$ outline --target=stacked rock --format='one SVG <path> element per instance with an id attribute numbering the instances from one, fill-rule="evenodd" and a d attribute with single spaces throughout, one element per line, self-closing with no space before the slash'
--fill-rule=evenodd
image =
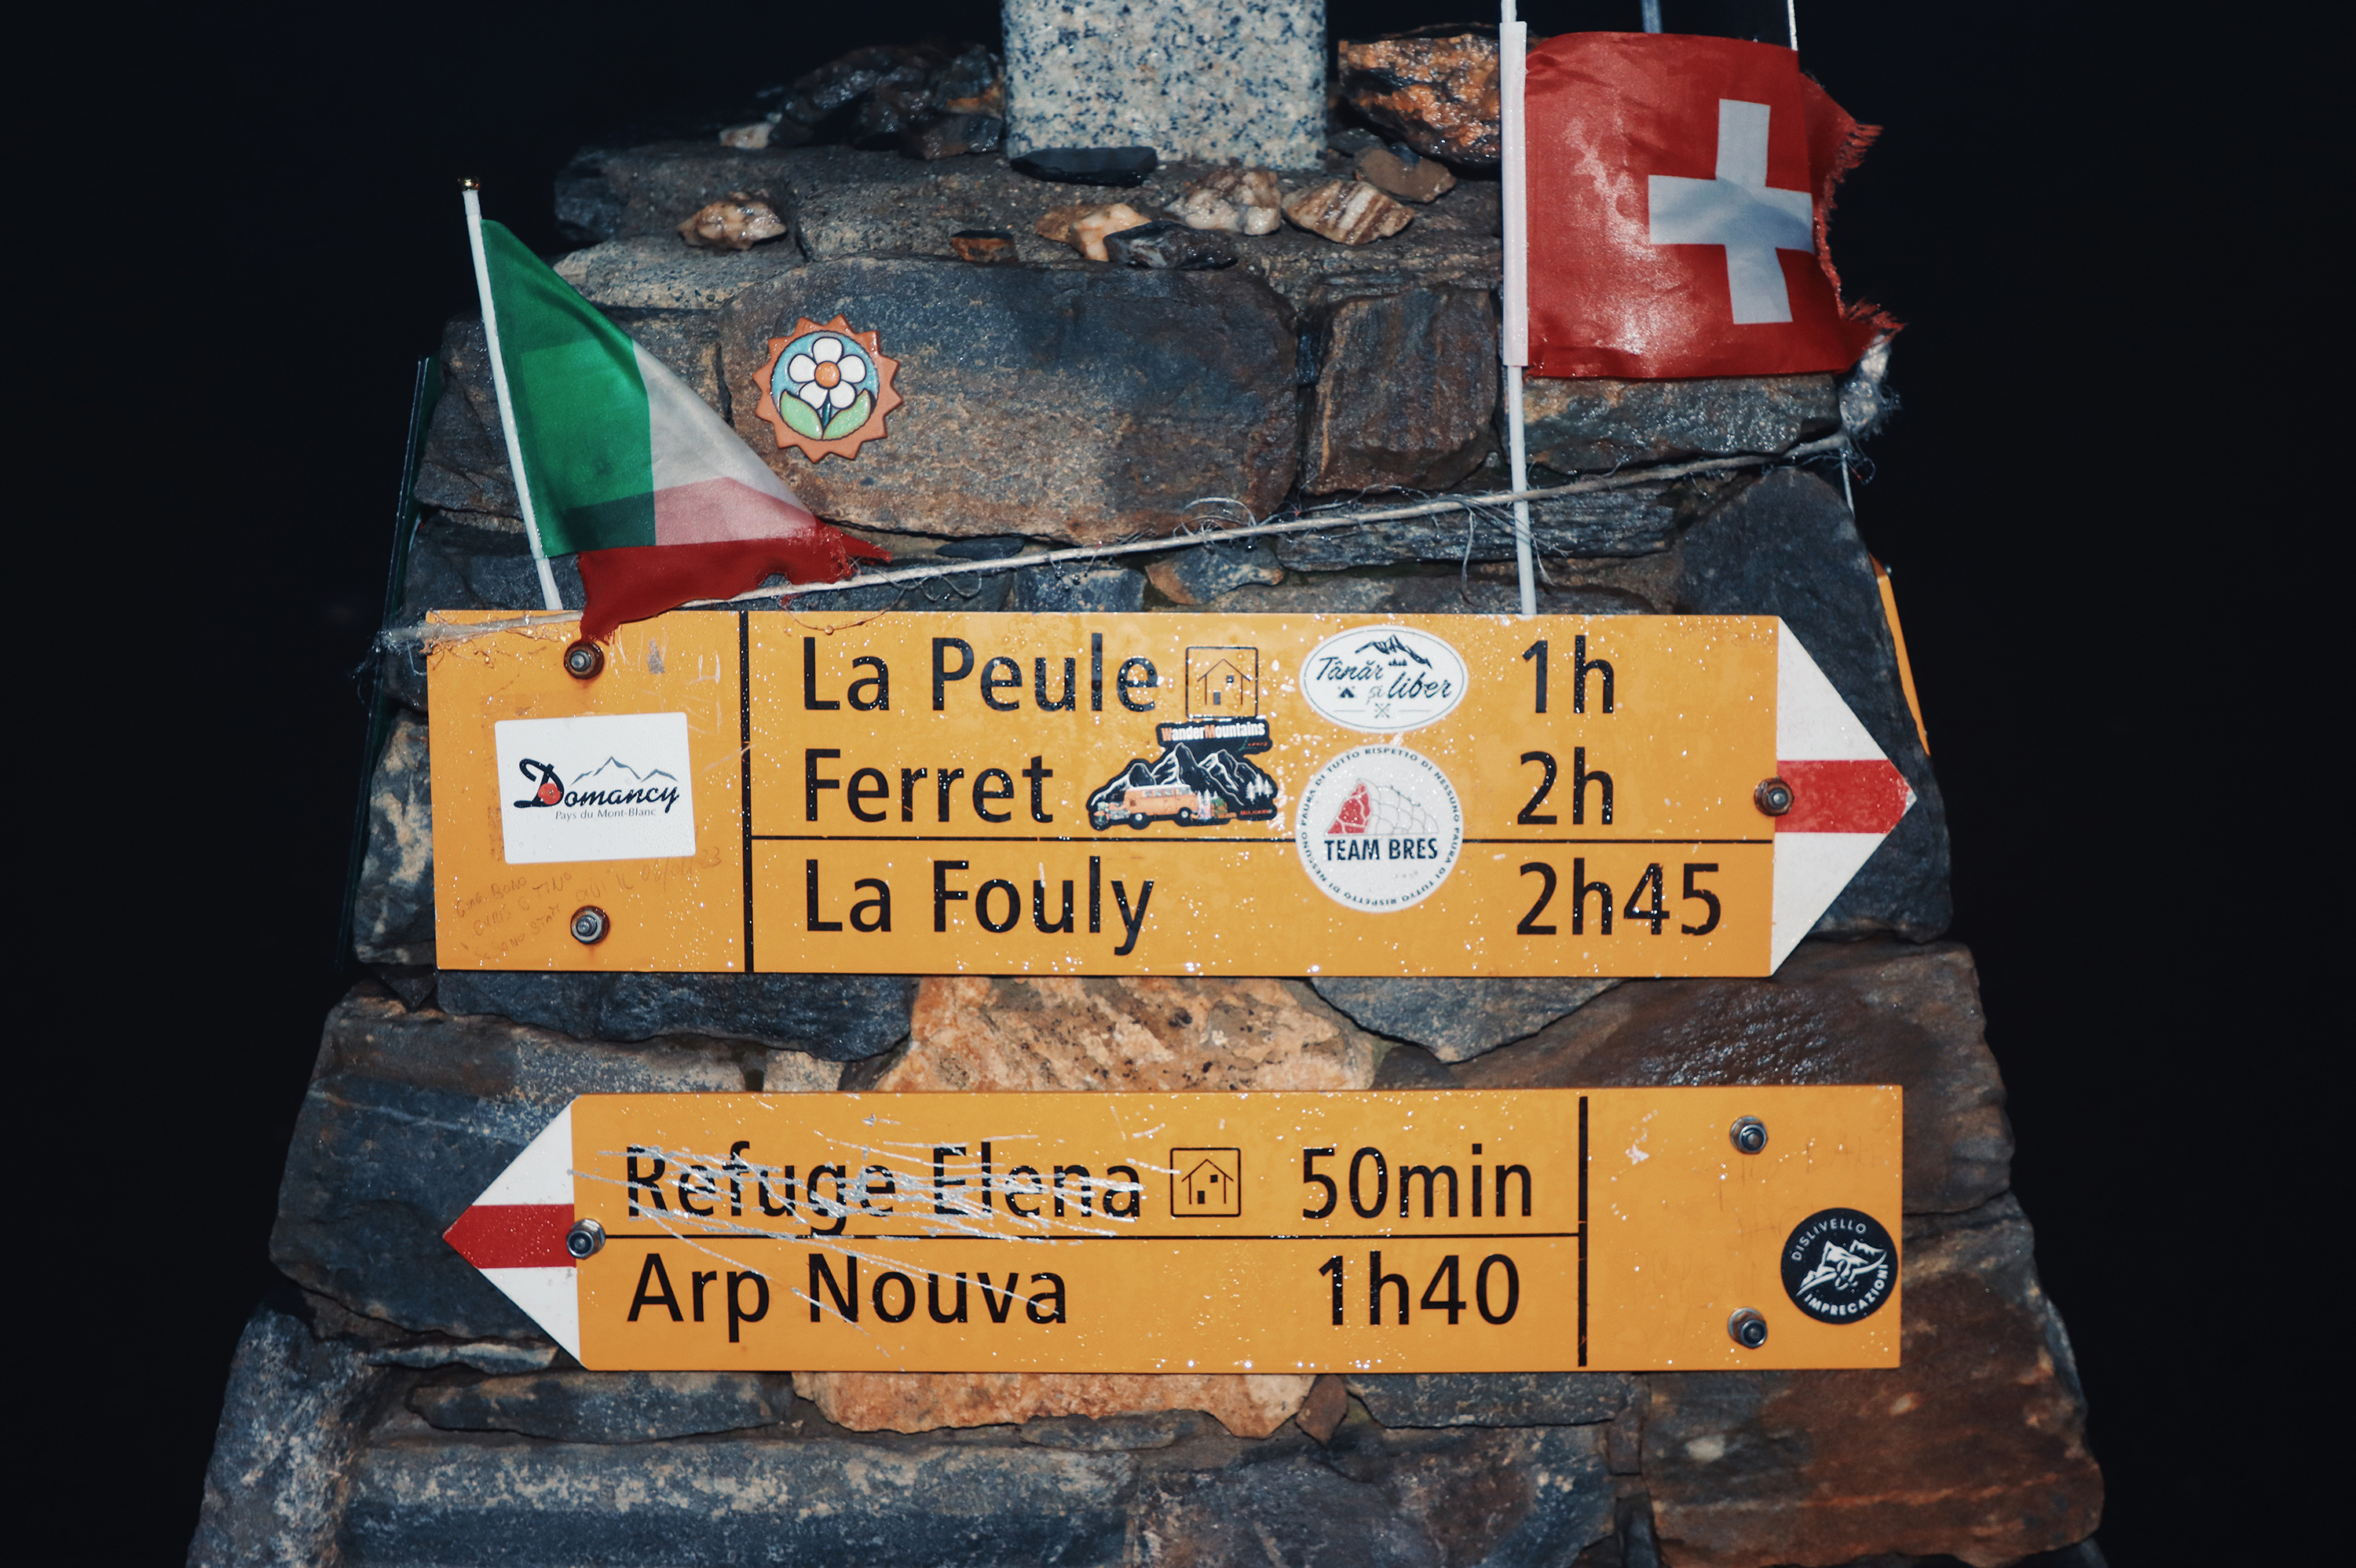
<path id="1" fill-rule="evenodd" d="M 1084 979 L 438 972 L 425 695 L 417 656 L 388 655 L 385 687 L 399 709 L 374 779 L 353 943 L 372 973 L 331 1014 L 284 1177 L 272 1254 L 295 1287 L 257 1312 L 239 1346 L 192 1563 L 955 1562 L 1707 1564 L 2008 1563 L 2089 1538 L 2102 1499 L 2066 1332 L 2038 1285 L 2029 1221 L 2007 1189 L 2011 1138 L 1968 951 L 1950 942 L 1945 821 L 1873 569 L 1836 482 L 1776 459 L 1845 427 L 1861 440 L 1884 406 L 1878 363 L 1856 377 L 1530 383 L 1526 434 L 1539 479 L 1747 455 L 1755 469 L 1642 484 L 1535 508 L 1547 613 L 1780 614 L 1913 788 L 1919 803 L 1773 978 L 1704 980 Z M 1667 1083 L 1898 1083 L 1905 1092 L 1903 1365 L 1887 1371 L 1355 1376 L 588 1372 L 440 1240 L 440 1233 L 574 1095 L 610 1092 L 1486 1088 Z M 1482 500 L 1500 487 L 1496 186 L 1436 178 L 1365 137 L 1292 185 L 1414 183 L 1415 220 L 1360 247 L 1239 218 L 1213 226 L 1239 264 L 1203 271 L 1096 261 L 1037 232 L 1044 208 L 1103 201 L 980 158 L 921 163 L 887 149 L 669 143 L 584 155 L 559 186 L 559 210 L 593 239 L 558 270 L 717 408 L 818 513 L 888 545 L 899 560 L 1003 560 L 1004 571 L 830 596 L 829 608 L 1499 613 L 1515 609 L 1510 520 Z M 446 334 L 399 613 L 539 604 L 477 321 Z M 772 336 L 841 314 L 898 359 L 908 409 L 854 464 L 782 453 L 754 413 L 753 374 Z M 1215 496 L 1263 517 L 1282 507 L 1400 489 L 1462 498 L 1462 512 L 1058 571 L 1021 566 L 1030 546 L 1172 536 Z M 1141 215 L 1265 208 L 1259 183 L 1177 163 L 1122 196 Z M 788 234 L 742 251 L 681 243 L 681 222 L 755 189 Z"/>

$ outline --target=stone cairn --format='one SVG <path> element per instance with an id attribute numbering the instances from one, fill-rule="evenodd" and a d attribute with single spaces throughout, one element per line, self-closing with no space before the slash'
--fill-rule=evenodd
<path id="1" fill-rule="evenodd" d="M 1868 558 L 1837 483 L 1774 458 L 1825 434 L 1869 435 L 1884 405 L 1877 374 L 1670 382 L 1533 380 L 1526 421 L 1536 481 L 1748 453 L 1758 468 L 1583 496 L 1535 508 L 1546 613 L 1781 614 L 1914 788 L 1920 803 L 1774 978 L 1652 980 L 1129 979 L 435 972 L 423 662 L 412 650 L 385 656 L 396 717 L 376 773 L 352 938 L 371 973 L 331 1013 L 284 1176 L 272 1254 L 297 1288 L 258 1310 L 238 1347 L 191 1563 L 660 1563 L 1712 1564 L 2093 1563 L 2101 1491 L 2066 1332 L 2037 1283 L 2029 1223 L 2007 1187 L 2011 1138 L 1968 951 L 1949 942 L 1945 822 Z M 988 49 L 863 49 L 773 95 L 767 117 L 697 140 L 585 151 L 558 180 L 567 278 L 719 409 L 818 513 L 887 545 L 901 563 L 1008 559 L 1006 572 L 827 595 L 823 609 L 1510 612 L 1516 603 L 1501 489 L 1494 37 L 1461 27 L 1340 48 L 1339 103 L 1328 120 L 1314 6 L 1177 0 L 1060 47 L 1055 19 L 1090 6 L 1019 0 L 1007 7 L 1012 80 Z M 573 1096 L 592 1092 L 1441 1088 L 1663 1083 L 1901 1083 L 1906 1093 L 1904 1364 L 1897 1371 L 1425 1376 L 605 1373 L 581 1370 L 438 1236 Z M 477 321 L 448 327 L 397 625 L 434 609 L 538 605 Z M 856 462 L 806 463 L 755 419 L 752 378 L 769 336 L 839 314 L 881 333 L 910 405 Z M 1021 551 L 1159 537 L 1296 506 L 1461 497 L 1462 512 L 1060 569 L 1015 570 Z M 1144 72 L 1185 22 L 1210 64 L 1142 108 L 1091 106 L 1086 78 Z M 1064 144 L 1177 148 L 1177 160 L 1073 156 Z"/>

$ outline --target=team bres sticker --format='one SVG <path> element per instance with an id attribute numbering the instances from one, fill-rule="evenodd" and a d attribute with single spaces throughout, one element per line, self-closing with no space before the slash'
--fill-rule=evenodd
<path id="1" fill-rule="evenodd" d="M 1313 709 L 1333 722 L 1359 731 L 1394 734 L 1431 723 L 1448 714 L 1462 701 L 1469 683 L 1467 665 L 1454 648 L 1431 634 L 1397 625 L 1363 627 L 1325 639 L 1303 660 L 1299 688 Z"/>
<path id="2" fill-rule="evenodd" d="M 1456 791 L 1435 763 L 1410 749 L 1394 745 L 1368 745 L 1345 752 L 1327 762 L 1306 784 L 1296 808 L 1295 837 L 1303 866 L 1321 891 L 1349 908 L 1376 912 L 1405 909 L 1426 898 L 1444 882 L 1457 860 L 1462 840 L 1462 807 Z"/>
<path id="3" fill-rule="evenodd" d="M 1891 1236 L 1879 1221 L 1860 1211 L 1836 1208 L 1816 1212 L 1795 1228 L 1784 1246 L 1781 1262 L 1783 1281 L 1789 1297 L 1804 1313 L 1820 1321 L 1837 1324 L 1859 1321 L 1875 1312 L 1888 1298 L 1896 1283 L 1896 1251 Z"/>
<path id="4" fill-rule="evenodd" d="M 504 859 L 509 865 L 690 857 L 696 851 L 687 715 L 680 712 L 499 720 L 495 728 Z"/>

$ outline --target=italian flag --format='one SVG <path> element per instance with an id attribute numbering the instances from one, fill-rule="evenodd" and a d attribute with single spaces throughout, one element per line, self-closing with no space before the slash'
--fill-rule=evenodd
<path id="1" fill-rule="evenodd" d="M 820 522 L 692 389 L 604 316 L 501 225 L 481 219 L 477 193 L 465 191 L 470 239 L 509 453 L 548 608 L 561 608 L 547 560 L 575 552 L 586 595 L 582 635 L 601 641 L 623 623 L 648 618 L 697 599 L 720 599 L 757 587 L 774 573 L 802 583 L 849 576 L 853 556 L 888 561 L 888 554 Z"/>

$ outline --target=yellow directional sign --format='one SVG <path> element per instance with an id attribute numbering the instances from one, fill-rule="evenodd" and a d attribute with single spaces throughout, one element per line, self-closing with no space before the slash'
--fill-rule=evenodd
<path id="1" fill-rule="evenodd" d="M 431 646 L 438 958 L 447 967 L 862 973 L 1483 975 L 1769 974 L 1912 803 L 1909 790 L 1781 622 L 1768 617 L 679 613 L 623 628 L 584 678 L 563 659 L 570 624 L 487 632 Z"/>
<path id="2" fill-rule="evenodd" d="M 1323 1093 L 599 1095 L 578 1098 L 448 1232 L 454 1244 L 589 1368 L 1106 1371 L 1464 1371 L 1895 1366 L 1900 1348 L 1901 1091 L 1887 1086 L 1327 1093 Z"/>

